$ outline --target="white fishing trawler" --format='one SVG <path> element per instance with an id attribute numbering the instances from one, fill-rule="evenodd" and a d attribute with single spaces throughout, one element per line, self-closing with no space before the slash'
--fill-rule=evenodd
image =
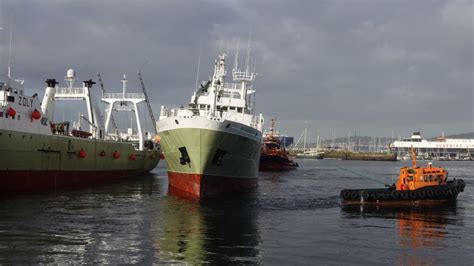
<path id="1" fill-rule="evenodd" d="M 168 169 L 169 185 L 172 190 L 183 192 L 196 197 L 205 197 L 240 191 L 256 186 L 262 140 L 262 134 L 264 119 L 262 114 L 256 116 L 254 107 L 255 91 L 251 85 L 256 77 L 256 73 L 249 70 L 248 59 L 245 71 L 239 71 L 237 60 L 232 73 L 234 83 L 226 83 L 226 54 L 221 53 L 215 61 L 212 79 L 202 84 L 193 95 L 187 107 L 171 109 L 162 106 L 157 128 Z"/>

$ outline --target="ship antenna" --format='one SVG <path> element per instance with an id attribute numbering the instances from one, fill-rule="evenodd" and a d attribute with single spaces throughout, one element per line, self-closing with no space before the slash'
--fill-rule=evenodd
<path id="1" fill-rule="evenodd" d="M 11 78 L 11 74 L 12 56 L 12 39 L 13 21 L 13 15 L 11 19 L 10 32 L 9 49 L 9 55 L 8 72 L 8 78 Z"/>
<path id="2" fill-rule="evenodd" d="M 197 70 L 195 84 L 196 91 L 197 91 L 199 86 L 198 83 L 200 69 L 200 65 L 202 49 L 202 41 L 200 41 L 200 46 L 198 59 Z"/>
<path id="3" fill-rule="evenodd" d="M 250 52 L 251 47 L 250 44 L 251 38 L 251 34 L 249 31 L 249 36 L 248 40 L 247 51 L 246 66 L 246 73 L 249 73 L 250 69 L 249 68 Z"/>
<path id="4" fill-rule="evenodd" d="M 238 64 L 239 56 L 240 42 L 240 38 L 239 38 L 237 43 L 236 54 L 235 53 L 234 71 L 238 71 Z"/>

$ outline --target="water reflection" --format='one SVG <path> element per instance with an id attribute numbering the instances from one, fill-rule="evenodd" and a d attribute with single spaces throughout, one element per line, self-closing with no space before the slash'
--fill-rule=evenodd
<path id="1" fill-rule="evenodd" d="M 419 207 L 401 207 L 379 208 L 375 206 L 368 207 L 366 206 L 343 206 L 342 210 L 347 214 L 353 217 L 376 218 L 393 219 L 395 223 L 394 225 L 397 235 L 398 245 L 393 246 L 399 250 L 397 257 L 398 263 L 405 265 L 408 264 L 430 264 L 436 262 L 433 257 L 425 254 L 428 250 L 437 250 L 441 249 L 447 245 L 448 232 L 447 227 L 453 224 L 462 225 L 462 220 L 458 219 L 456 203 L 444 206 L 423 208 Z"/>
<path id="2" fill-rule="evenodd" d="M 244 195 L 232 198 L 205 201 L 193 200 L 171 194 L 163 202 L 161 217 L 157 217 L 153 229 L 158 236 L 153 236 L 155 252 L 155 262 L 184 262 L 196 264 L 205 263 L 219 264 L 238 263 L 254 263 L 260 261 L 260 235 L 256 224 L 257 210 L 251 195 Z"/>
<path id="3" fill-rule="evenodd" d="M 72 191 L 59 191 L 34 195 L 22 196 L 0 200 L 0 263 L 27 264 L 47 263 L 100 264 L 137 263 L 151 261 L 153 254 L 149 248 L 148 233 L 150 225 L 148 216 L 150 210 L 147 198 L 159 196 L 163 180 L 158 180 L 151 175 L 147 175 L 140 178 L 125 180 L 112 184 Z"/>

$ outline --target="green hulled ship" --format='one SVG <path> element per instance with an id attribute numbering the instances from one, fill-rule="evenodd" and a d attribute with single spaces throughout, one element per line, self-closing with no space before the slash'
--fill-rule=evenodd
<path id="1" fill-rule="evenodd" d="M 13 79 L 8 75 L 0 85 L 0 195 L 11 194 L 22 192 L 36 192 L 46 190 L 56 190 L 62 188 L 73 188 L 83 185 L 92 185 L 105 182 L 114 179 L 135 176 L 148 172 L 156 166 L 159 160 L 160 149 L 158 145 L 147 139 L 142 135 L 127 136 L 119 134 L 117 130 L 110 130 L 104 125 L 102 116 L 92 92 L 93 80 L 84 81 L 82 87 L 74 87 L 74 70 L 67 70 L 67 87 L 59 87 L 54 79 L 47 80 L 47 88 L 41 105 L 37 95 L 29 96 L 24 94 L 23 81 Z M 54 103 L 59 100 L 82 100 L 86 102 L 88 116 L 80 116 L 88 125 L 89 130 L 83 130 L 79 123 L 73 123 L 68 121 L 54 122 Z M 135 110 L 137 102 L 145 101 L 144 97 L 131 97 L 124 91 L 120 96 L 121 103 L 126 105 L 131 110 Z M 116 99 L 118 95 L 106 93 L 102 95 L 112 108 L 120 100 Z M 110 111 L 107 115 L 109 122 L 112 115 Z"/>
<path id="2" fill-rule="evenodd" d="M 200 88 L 194 93 L 187 108 L 168 109 L 162 106 L 157 127 L 161 145 L 167 164 L 170 189 L 180 191 L 190 196 L 199 197 L 212 196 L 241 191 L 256 186 L 262 140 L 263 118 L 262 114 L 255 116 L 253 102 L 255 91 L 248 83 L 255 80 L 256 74 L 248 71 L 237 71 L 237 66 L 233 72 L 233 79 L 235 83 L 225 83 L 226 74 L 225 65 L 226 54 L 221 54 L 215 62 L 214 72 L 211 80 L 201 84 Z"/>

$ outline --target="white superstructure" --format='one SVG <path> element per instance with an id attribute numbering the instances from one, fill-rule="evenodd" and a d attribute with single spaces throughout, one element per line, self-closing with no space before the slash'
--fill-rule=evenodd
<path id="1" fill-rule="evenodd" d="M 145 142 L 145 137 L 142 131 L 142 126 L 138 108 L 138 104 L 147 101 L 147 96 L 143 93 L 127 93 L 127 78 L 123 74 L 122 85 L 122 92 L 118 93 L 102 93 L 101 100 L 107 104 L 105 124 L 98 100 L 92 92 L 92 86 L 96 83 L 91 80 L 83 81 L 83 87 L 74 86 L 76 81 L 74 69 L 69 69 L 65 78 L 67 85 L 64 87 L 57 86 L 58 82 L 54 79 L 48 79 L 46 91 L 41 106 L 42 116 L 41 123 L 48 129 L 51 123 L 50 135 L 52 128 L 54 134 L 69 134 L 69 122 L 54 123 L 55 102 L 62 100 L 80 100 L 86 102 L 87 115 L 80 114 L 78 121 L 73 122 L 73 128 L 72 135 L 96 139 L 122 141 L 130 141 L 138 143 L 138 150 L 144 150 Z M 121 133 L 115 128 L 110 131 L 110 124 L 113 112 L 120 112 L 118 111 L 135 112 L 136 128 L 129 128 L 128 133 Z M 89 131 L 84 131 L 80 128 L 83 120 L 89 125 Z M 17 92 L 22 94 L 22 89 Z"/>
<path id="2" fill-rule="evenodd" d="M 255 129 L 259 132 L 256 137 L 261 139 L 263 129 L 264 119 L 262 114 L 254 115 L 254 107 L 253 100 L 255 96 L 255 91 L 250 83 L 254 81 L 257 75 L 248 71 L 248 67 L 245 72 L 233 68 L 233 83 L 226 82 L 226 73 L 225 66 L 226 54 L 220 54 L 215 62 L 213 75 L 210 81 L 201 84 L 199 89 L 192 95 L 191 100 L 187 108 L 184 107 L 171 109 L 161 106 L 159 121 L 171 117 L 177 117 L 187 119 L 192 119 L 195 117 L 205 117 L 207 120 L 221 122 L 230 121 L 242 124 Z M 157 127 L 159 131 L 165 130 L 159 127 L 160 122 L 158 122 Z"/>

